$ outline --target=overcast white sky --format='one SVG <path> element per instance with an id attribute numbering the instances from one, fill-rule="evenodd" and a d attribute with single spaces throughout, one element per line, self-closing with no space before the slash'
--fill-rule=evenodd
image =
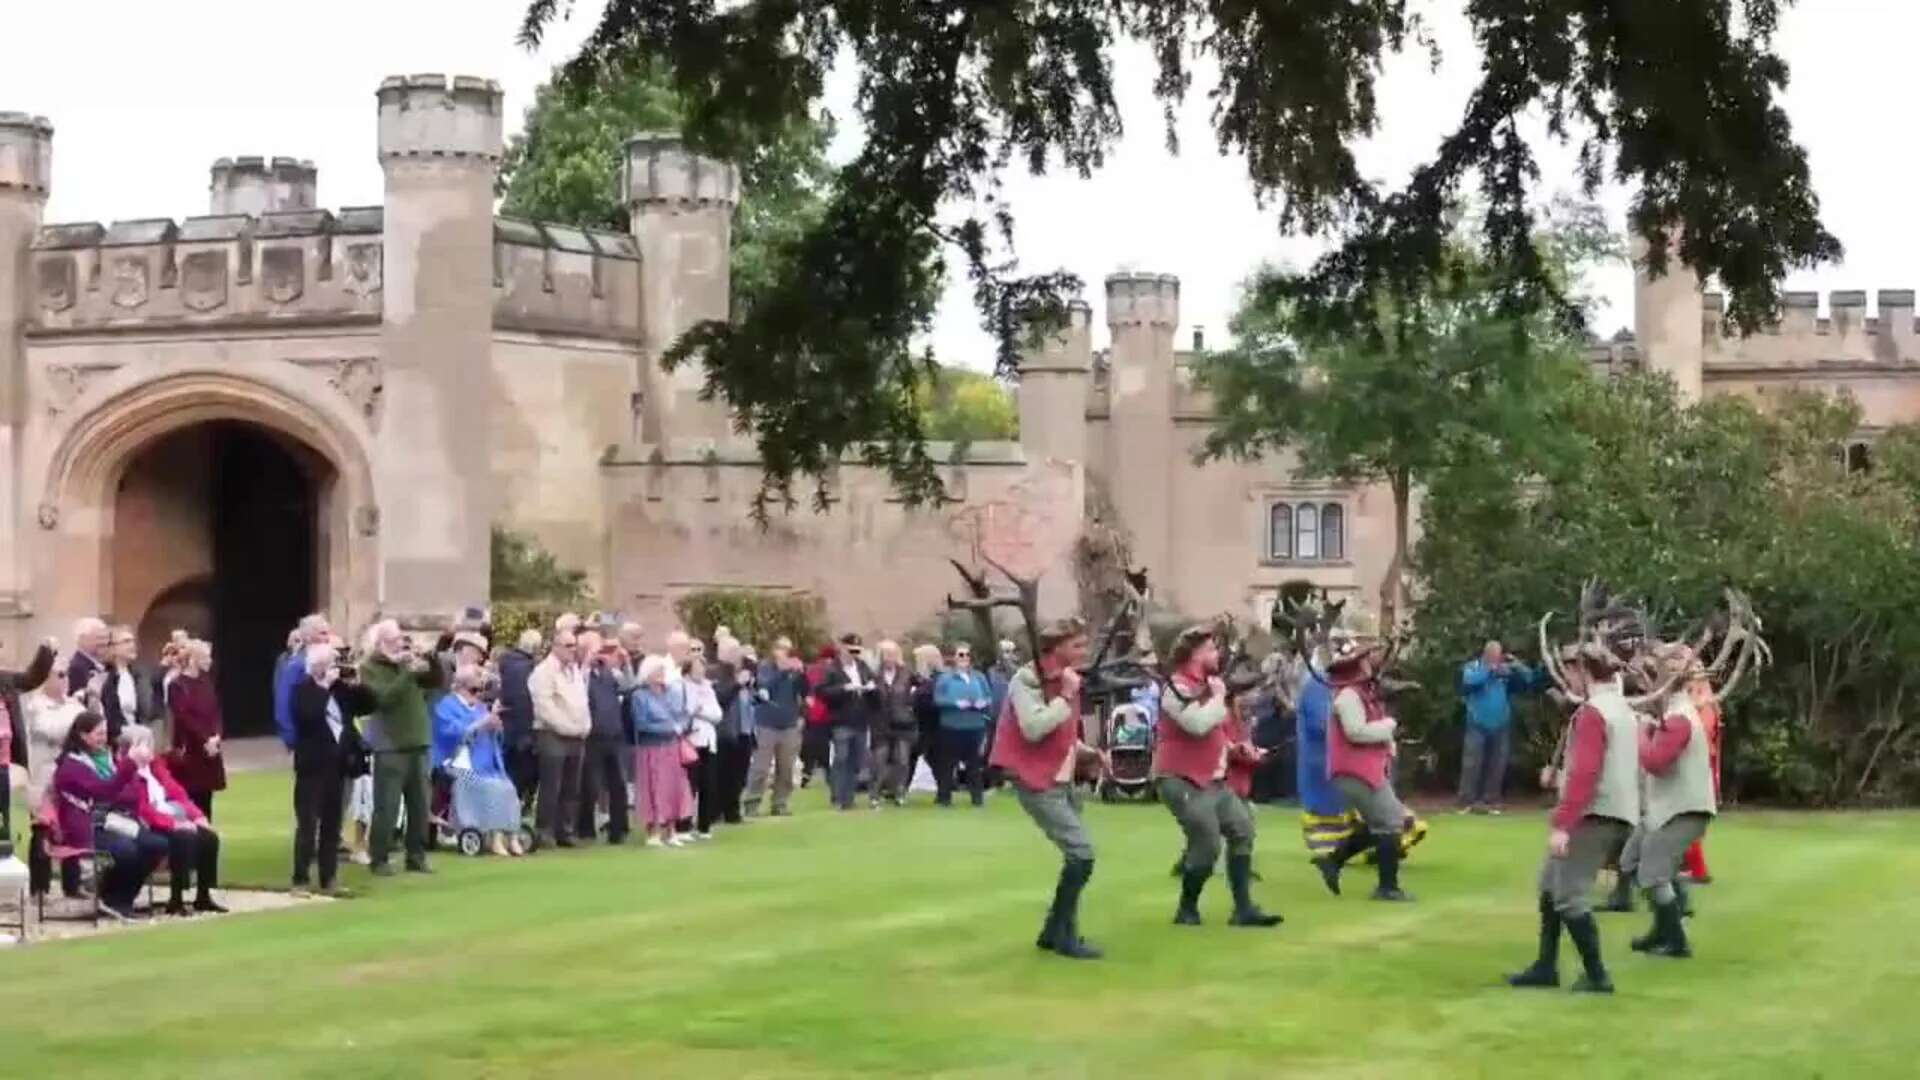
<path id="1" fill-rule="evenodd" d="M 292 10 L 249 0 L 162 4 L 139 0 L 17 1 L 1 5 L 10 47 L 0 70 L 0 109 L 46 114 L 57 127 L 50 220 L 107 220 L 205 213 L 208 165 L 217 157 L 250 154 L 311 157 L 320 168 L 320 201 L 330 207 L 380 203 L 383 183 L 375 155 L 374 88 L 388 74 L 437 71 L 496 77 L 504 86 L 513 127 L 546 73 L 589 28 L 587 16 L 555 30 L 545 51 L 531 56 L 513 44 L 522 0 L 345 0 Z M 1128 136 L 1105 170 L 1087 182 L 1070 175 L 1011 178 L 1024 268 L 1068 268 L 1085 278 L 1096 312 L 1096 344 L 1103 343 L 1101 280 L 1116 269 L 1173 273 L 1183 278 L 1183 343 L 1197 324 L 1219 340 L 1239 283 L 1264 257 L 1305 261 L 1316 248 L 1282 236 L 1247 191 L 1241 161 L 1220 157 L 1208 135 L 1205 97 L 1198 93 L 1182 115 L 1183 155 L 1174 159 L 1164 149 L 1158 110 L 1145 90 L 1143 55 L 1122 60 Z M 1789 286 L 1815 290 L 1920 286 L 1920 222 L 1902 166 L 1908 153 L 1912 43 L 1920 38 L 1920 4 L 1905 0 L 1813 0 L 1788 13 L 1779 44 L 1795 75 L 1787 101 L 1798 136 L 1808 148 L 1827 223 L 1849 249 L 1847 263 L 1794 278 Z M 1398 181 L 1457 117 L 1475 76 L 1475 57 L 1455 0 L 1424 0 L 1446 59 L 1436 74 L 1417 56 L 1393 64 L 1381 96 L 1386 128 L 1364 154 L 1372 174 Z M 955 282 L 934 332 L 934 345 L 944 360 L 978 366 L 991 357 L 961 281 Z M 1604 333 L 1631 321 L 1629 274 L 1622 268 L 1596 282 L 1611 306 L 1597 322 Z M 1543 186 L 1572 188 L 1566 155 L 1553 154 Z M 1622 196 L 1604 199 L 1623 229 Z M 597 0 L 578 0 L 582 12 L 597 12 Z"/>

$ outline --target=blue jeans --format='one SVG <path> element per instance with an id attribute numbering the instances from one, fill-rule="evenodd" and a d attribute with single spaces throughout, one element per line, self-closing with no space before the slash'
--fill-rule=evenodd
<path id="1" fill-rule="evenodd" d="M 864 729 L 834 728 L 831 733 L 832 754 L 830 768 L 830 785 L 833 804 L 840 809 L 850 809 L 853 804 L 860 774 L 866 762 L 868 747 L 868 735 Z"/>
<path id="2" fill-rule="evenodd" d="M 1465 731 L 1459 796 L 1459 804 L 1464 807 L 1498 804 L 1502 799 L 1511 741 L 1511 728 L 1505 728 L 1495 731 L 1487 731 L 1468 725 Z"/>

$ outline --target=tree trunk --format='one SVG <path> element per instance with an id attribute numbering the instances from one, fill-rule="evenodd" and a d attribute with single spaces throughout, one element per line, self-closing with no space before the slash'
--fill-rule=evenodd
<path id="1" fill-rule="evenodd" d="M 1393 553 L 1380 586 L 1380 629 L 1383 634 L 1391 634 L 1396 626 L 1404 595 L 1404 571 L 1407 559 L 1410 507 L 1410 477 L 1404 468 L 1391 474 L 1390 481 L 1394 507 L 1394 542 Z"/>

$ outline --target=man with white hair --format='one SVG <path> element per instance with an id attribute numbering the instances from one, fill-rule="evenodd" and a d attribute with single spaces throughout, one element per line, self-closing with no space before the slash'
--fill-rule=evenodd
<path id="1" fill-rule="evenodd" d="M 295 687 L 307 677 L 306 652 L 310 646 L 332 642 L 331 628 L 326 615 L 314 612 L 301 618 L 289 638 L 288 649 L 277 661 L 273 681 L 273 711 L 276 733 L 288 751 L 294 750 L 298 739 L 292 708 Z"/>
<path id="2" fill-rule="evenodd" d="M 374 753 L 374 806 L 370 844 L 371 868 L 376 875 L 389 876 L 395 872 L 389 861 L 398 814 L 404 802 L 406 825 L 406 869 L 412 872 L 430 873 L 426 858 L 426 840 L 430 814 L 428 761 L 432 731 L 428 711 L 428 694 L 441 686 L 442 668 L 417 652 L 396 621 L 387 619 L 370 626 L 359 676 L 375 704 L 368 741 Z"/>
<path id="3" fill-rule="evenodd" d="M 506 651 L 499 660 L 501 714 L 503 723 L 502 738 L 508 772 L 524 804 L 531 804 L 537 792 L 539 772 L 533 727 L 534 717 L 528 682 L 544 642 L 540 630 L 528 628 L 521 632 L 514 647 Z"/>
<path id="4" fill-rule="evenodd" d="M 530 674 L 528 688 L 534 715 L 534 729 L 539 766 L 539 790 L 535 805 L 536 850 L 550 846 L 573 847 L 587 737 L 591 730 L 586 671 L 579 661 L 577 635 L 572 629 L 556 628 L 550 653 Z"/>
<path id="5" fill-rule="evenodd" d="M 68 691 L 77 697 L 85 693 L 94 679 L 105 670 L 105 652 L 109 639 L 107 624 L 99 618 L 90 616 L 79 619 L 74 626 L 74 651 L 68 666 Z"/>

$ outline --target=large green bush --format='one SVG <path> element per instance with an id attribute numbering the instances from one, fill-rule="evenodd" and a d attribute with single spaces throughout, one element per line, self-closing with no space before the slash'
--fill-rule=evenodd
<path id="1" fill-rule="evenodd" d="M 757 646 L 764 653 L 779 636 L 789 637 L 798 649 L 810 652 L 828 641 L 823 601 L 811 594 L 747 590 L 710 589 L 688 593 L 675 601 L 675 610 L 688 632 L 703 640 L 710 639 L 718 627 L 727 626 L 739 641 Z"/>

